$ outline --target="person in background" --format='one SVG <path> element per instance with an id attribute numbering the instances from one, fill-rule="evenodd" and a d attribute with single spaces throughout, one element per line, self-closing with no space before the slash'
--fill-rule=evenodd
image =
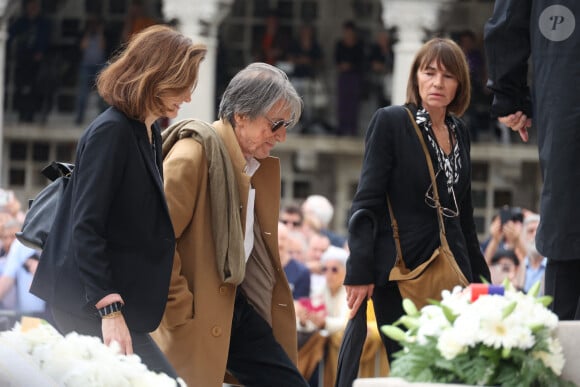
<path id="1" fill-rule="evenodd" d="M 285 225 L 290 231 L 295 231 L 300 229 L 302 225 L 303 220 L 303 216 L 301 208 L 295 204 L 290 204 L 285 206 L 281 209 L 279 217 L 279 221 Z"/>
<path id="2" fill-rule="evenodd" d="M 340 335 L 348 320 L 349 310 L 346 299 L 346 293 L 343 282 L 346 271 L 345 266 L 348 255 L 347 250 L 331 245 L 322 255 L 321 260 L 322 267 L 321 271 L 325 277 L 325 286 L 314 290 L 309 298 L 299 300 L 296 307 L 296 312 L 299 335 L 301 341 L 300 353 L 306 360 L 302 366 L 302 372 L 308 379 L 311 387 L 318 386 L 318 364 L 324 357 L 328 337 L 335 335 Z M 334 385 L 332 380 L 326 381 L 327 373 L 325 370 L 325 385 Z M 324 368 L 336 368 L 336 361 Z"/>
<path id="3" fill-rule="evenodd" d="M 518 282 L 523 287 L 523 291 L 527 293 L 536 282 L 540 282 L 541 285 L 539 295 L 544 295 L 544 280 L 547 261 L 547 258 L 542 256 L 537 250 L 536 245 L 536 236 L 537 230 L 540 220 L 540 216 L 537 214 L 529 214 L 525 216 L 522 228 L 522 234 L 521 238 L 526 248 L 526 255 L 521 263 L 518 278 Z"/>
<path id="4" fill-rule="evenodd" d="M 528 141 L 528 130 L 532 125 L 532 113 L 537 133 L 540 165 L 543 178 L 543 183 L 540 201 L 540 221 L 536 237 L 536 249 L 548 259 L 545 274 L 545 294 L 554 297 L 550 308 L 563 320 L 580 320 L 580 245 L 578 241 L 580 233 L 580 207 L 578 203 L 578 177 L 577 166 L 580 161 L 580 138 L 578 134 L 578 123 L 580 119 L 580 106 L 576 101 L 580 91 L 580 74 L 577 70 L 580 57 L 580 37 L 578 25 L 580 18 L 580 2 L 573 0 L 497 0 L 494 4 L 494 11 L 484 28 L 484 40 L 489 72 L 488 87 L 494 92 L 490 113 L 502 123 L 520 134 L 523 141 Z M 530 85 L 528 81 L 528 67 L 534 68 Z"/>
<path id="5" fill-rule="evenodd" d="M 43 66 L 46 66 L 46 55 L 49 49 L 51 30 L 50 22 L 41 14 L 42 9 L 40 0 L 24 0 L 24 14 L 16 19 L 14 23 L 10 25 L 8 31 L 9 39 L 7 45 L 10 51 L 15 54 L 14 77 L 14 86 L 15 90 L 14 101 L 15 107 L 18 112 L 19 121 L 25 123 L 33 122 L 35 114 L 40 108 L 43 102 L 44 92 L 39 77 Z"/>
<path id="6" fill-rule="evenodd" d="M 308 247 L 305 258 L 305 264 L 308 268 L 311 274 L 311 294 L 314 292 L 319 292 L 319 290 L 324 288 L 325 284 L 325 277 L 322 271 L 322 267 L 321 258 L 324 253 L 331 245 L 329 238 L 325 235 L 319 232 L 312 235 L 308 241 Z"/>
<path id="7" fill-rule="evenodd" d="M 522 210 L 517 207 L 504 206 L 497 215 L 492 220 L 490 227 L 490 237 L 482 244 L 482 248 L 486 262 L 491 265 L 491 260 L 497 250 L 513 250 L 520 261 L 524 259 L 528 248 L 522 242 L 522 224 L 524 217 Z"/>
<path id="8" fill-rule="evenodd" d="M 4 302 L 5 297 L 9 294 L 12 289 L 16 289 L 17 303 L 14 309 L 19 314 L 42 318 L 50 323 L 53 323 L 50 313 L 46 308 L 45 302 L 29 292 L 30 285 L 38 264 L 38 260 L 39 252 L 25 246 L 14 237 L 16 232 L 21 230 L 23 224 L 16 220 L 10 220 L 0 227 L 0 231 L 3 241 L 7 242 L 5 246 L 7 250 L 6 260 L 4 268 L 0 276 L 0 301 Z"/>
<path id="9" fill-rule="evenodd" d="M 491 281 L 492 284 L 501 285 L 506 278 L 517 290 L 521 290 L 521 288 L 517 282 L 518 278 L 517 277 L 520 266 L 520 261 L 513 250 L 500 248 L 496 251 L 491 259 L 490 265 Z"/>
<path id="10" fill-rule="evenodd" d="M 346 238 L 343 236 L 336 233 L 330 229 L 330 225 L 334 212 L 334 207 L 328 198 L 322 195 L 309 195 L 302 204 L 301 209 L 304 216 L 311 216 L 315 218 L 319 221 L 321 227 L 320 232 L 328 237 L 332 245 L 343 248 L 346 248 Z"/>
<path id="11" fill-rule="evenodd" d="M 402 255 L 408 268 L 412 269 L 429 258 L 440 245 L 438 214 L 434 204 L 432 184 L 424 151 L 414 128 L 415 123 L 419 128 L 433 165 L 449 246 L 459 267 L 469 282 L 478 282 L 482 278 L 490 281 L 489 270 L 481 252 L 474 221 L 471 197 L 471 168 L 469 131 L 458 117 L 464 113 L 470 101 L 470 84 L 468 67 L 463 53 L 456 43 L 449 39 L 433 38 L 421 47 L 413 60 L 408 79 L 406 104 L 378 109 L 370 121 L 365 140 L 365 151 L 359 183 L 353 200 L 348 228 L 350 253 L 345 282 L 351 317 L 355 316 L 361 304 L 372 296 L 378 327 L 395 322 L 403 314 L 402 299 L 396 282 L 389 281 L 389 273 L 395 262 L 396 252 L 392 223 L 387 203 L 388 198 L 397 221 Z M 383 335 L 383 340 L 389 360 L 401 348 L 395 342 Z"/>
<path id="12" fill-rule="evenodd" d="M 4 226 L 12 224 L 13 225 L 18 224 L 12 216 L 6 212 L 0 211 L 0 276 L 3 274 L 6 267 L 8 253 L 11 245 L 15 239 L 15 233 L 20 230 L 18 226 L 8 229 Z M 13 311 L 17 309 L 17 297 L 16 290 L 13 286 L 10 290 L 6 291 L 0 301 L 0 310 L 6 310 Z M 0 318 L 0 320 L 5 320 L 4 323 L 9 321 L 9 325 L 12 326 L 13 322 L 12 316 L 5 316 L 5 319 Z"/>
<path id="13" fill-rule="evenodd" d="M 278 231 L 281 189 L 279 160 L 269 156 L 276 143 L 285 141 L 287 132 L 300 118 L 302 101 L 282 69 L 262 62 L 247 65 L 232 78 L 223 94 L 219 107 L 218 120 L 211 124 L 196 120 L 183 120 L 172 125 L 164 131 L 163 151 L 164 155 L 165 190 L 177 240 L 169 297 L 162 322 L 154 337 L 184 380 L 190 386 L 221 387 L 224 381 L 251 386 L 306 387 L 306 382 L 296 368 L 297 344 L 295 315 L 292 293 L 281 266 L 278 245 Z"/>
<path id="14" fill-rule="evenodd" d="M 310 296 L 310 272 L 306 266 L 294 258 L 290 253 L 290 242 L 291 242 L 288 228 L 281 221 L 278 225 L 278 247 L 281 264 L 293 294 L 293 299 L 297 300 L 301 298 Z"/>
<path id="15" fill-rule="evenodd" d="M 334 58 L 338 74 L 337 85 L 337 99 L 338 125 L 335 133 L 340 136 L 357 136 L 359 131 L 359 109 L 362 98 L 363 76 L 363 66 L 365 58 L 364 46 L 362 42 L 358 37 L 357 29 L 354 21 L 346 21 L 343 25 L 341 38 L 335 43 Z"/>
<path id="16" fill-rule="evenodd" d="M 298 37 L 291 42 L 289 53 L 289 60 L 292 64 L 292 72 L 290 78 L 299 95 L 303 96 L 304 104 L 304 110 L 301 116 L 301 123 L 307 127 L 315 118 L 316 109 L 322 106 L 317 106 L 318 102 L 315 98 L 319 97 L 314 93 L 327 90 L 316 90 L 317 84 L 314 82 L 323 82 L 321 78 L 319 77 L 323 62 L 323 51 L 316 37 L 314 27 L 310 24 L 304 24 L 300 26 Z"/>
<path id="17" fill-rule="evenodd" d="M 381 28 L 376 34 L 375 38 L 375 42 L 371 45 L 369 59 L 371 70 L 371 78 L 374 94 L 376 94 L 378 108 L 391 105 L 392 83 L 394 60 L 394 52 L 393 52 L 391 35 L 389 31 Z"/>
<path id="18" fill-rule="evenodd" d="M 269 10 L 265 19 L 265 29 L 257 47 L 256 60 L 262 62 L 275 66 L 280 65 L 288 60 L 288 55 L 290 42 L 290 38 L 285 32 L 281 30 L 279 18 L 277 12 L 274 10 Z"/>
<path id="19" fill-rule="evenodd" d="M 158 24 L 157 20 L 148 15 L 147 11 L 143 2 L 143 0 L 132 0 L 124 22 L 121 38 L 123 43 L 127 42 L 132 36 L 153 25 Z"/>
<path id="20" fill-rule="evenodd" d="M 96 16 L 89 16 L 86 23 L 85 31 L 80 42 L 80 49 L 82 53 L 82 58 L 79 67 L 78 88 L 75 123 L 80 125 L 84 121 L 87 104 L 91 90 L 94 88 L 96 77 L 99 72 L 103 67 L 106 61 L 106 44 L 102 21 Z"/>
<path id="21" fill-rule="evenodd" d="M 150 370 L 177 377 L 176 373 L 148 334 L 159 325 L 167 300 L 175 243 L 174 232 L 164 194 L 160 131 L 155 121 L 161 117 L 175 118 L 182 104 L 190 101 L 192 91 L 196 86 L 199 67 L 206 54 L 206 48 L 171 28 L 159 25 L 150 27 L 133 36 L 125 49 L 117 54 L 97 78 L 97 90 L 110 107 L 91 122 L 79 140 L 74 168 L 40 259 L 30 290 L 49 304 L 58 330 L 64 334 L 71 332 L 101 337 L 106 345 L 116 340 L 122 354 L 136 353 Z"/>

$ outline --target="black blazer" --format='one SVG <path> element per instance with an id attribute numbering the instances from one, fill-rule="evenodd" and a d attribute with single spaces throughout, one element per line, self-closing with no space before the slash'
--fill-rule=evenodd
<path id="1" fill-rule="evenodd" d="M 431 182 L 425 156 L 415 130 L 406 110 L 401 106 L 391 106 L 378 109 L 371 120 L 366 134 L 363 164 L 357 191 L 353 200 L 348 228 L 350 255 L 347 265 L 346 285 L 376 284 L 380 286 L 388 284 L 388 275 L 395 262 L 396 252 L 386 198 L 389 195 L 398 224 L 403 257 L 408 267 L 413 268 L 428 258 L 439 244 L 437 212 L 425 203 L 425 194 Z M 461 166 L 459 180 L 454 189 L 460 213 L 459 217 L 445 218 L 446 234 L 451 249 L 460 267 L 469 281 L 479 282 L 481 276 L 490 279 L 489 270 L 481 252 L 474 222 L 471 198 L 471 180 L 470 143 L 468 131 L 460 120 L 453 117 L 457 128 L 456 132 L 459 145 Z M 437 179 L 439 195 L 443 206 L 453 208 L 452 200 L 441 173 Z M 434 149 L 428 145 L 436 173 L 438 164 Z M 415 115 L 417 107 L 410 105 L 411 112 Z M 425 142 L 429 144 L 424 132 Z"/>
<path id="2" fill-rule="evenodd" d="M 98 318 L 94 305 L 107 294 L 119 293 L 125 302 L 123 313 L 130 330 L 148 332 L 157 328 L 164 310 L 167 298 L 175 244 L 173 229 L 165 199 L 162 181 L 161 137 L 158 128 L 154 124 L 153 133 L 157 149 L 156 160 L 143 123 L 129 118 L 115 108 L 109 108 L 92 122 L 79 141 L 74 172 L 65 192 L 64 199 L 42 254 L 30 291 L 58 308 L 80 316 Z"/>

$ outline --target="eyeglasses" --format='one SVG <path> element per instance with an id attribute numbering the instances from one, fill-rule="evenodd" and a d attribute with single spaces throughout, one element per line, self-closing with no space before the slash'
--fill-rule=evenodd
<path id="1" fill-rule="evenodd" d="M 285 225 L 291 225 L 295 227 L 297 227 L 301 226 L 302 223 L 299 221 L 281 220 L 279 221 Z"/>
<path id="2" fill-rule="evenodd" d="M 459 216 L 459 210 L 455 194 L 453 187 L 451 187 L 451 195 L 456 210 L 454 210 L 441 206 L 442 211 L 442 215 L 446 217 L 451 218 Z M 437 209 L 437 205 L 432 195 L 433 183 L 431 182 L 425 194 L 425 202 L 428 206 L 432 208 Z M 435 176 L 435 181 L 438 176 L 442 169 L 439 169 Z"/>
<path id="3" fill-rule="evenodd" d="M 321 268 L 321 272 L 323 273 L 327 273 L 325 272 L 330 271 L 335 274 L 338 273 L 339 269 L 337 266 L 327 267 L 328 266 L 324 266 Z"/>
<path id="4" fill-rule="evenodd" d="M 288 128 L 293 122 L 294 121 L 293 119 L 286 121 L 282 119 L 282 120 L 273 121 L 267 117 L 265 116 L 264 116 L 269 122 L 271 125 L 271 130 L 273 133 L 280 129 L 282 127 Z"/>

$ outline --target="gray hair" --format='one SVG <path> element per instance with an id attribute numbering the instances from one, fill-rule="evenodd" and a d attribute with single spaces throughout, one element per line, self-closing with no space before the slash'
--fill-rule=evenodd
<path id="1" fill-rule="evenodd" d="M 317 218 L 322 224 L 323 228 L 327 228 L 329 225 L 332 219 L 334 211 L 334 208 L 331 202 L 325 196 L 321 195 L 309 195 L 303 203 L 302 207 L 304 214 L 309 214 Z"/>
<path id="2" fill-rule="evenodd" d="M 291 111 L 292 124 L 288 128 L 293 127 L 299 120 L 303 104 L 302 100 L 291 83 L 286 73 L 280 69 L 265 63 L 258 62 L 250 64 L 235 75 L 230 82 L 225 91 L 220 102 L 218 116 L 221 120 L 226 120 L 235 126 L 234 114 L 244 115 L 252 119 L 265 115 L 278 101 L 284 101 L 283 108 Z"/>

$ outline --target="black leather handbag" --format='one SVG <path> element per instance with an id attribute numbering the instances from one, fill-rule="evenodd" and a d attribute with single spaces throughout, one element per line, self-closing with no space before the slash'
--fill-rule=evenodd
<path id="1" fill-rule="evenodd" d="M 23 244 L 33 249 L 42 250 L 45 242 L 51 229 L 63 195 L 69 181 L 74 168 L 74 164 L 59 162 L 53 162 L 40 172 L 52 182 L 47 186 L 33 199 L 29 201 L 29 208 L 24 220 L 22 230 L 16 233 L 16 238 Z"/>

